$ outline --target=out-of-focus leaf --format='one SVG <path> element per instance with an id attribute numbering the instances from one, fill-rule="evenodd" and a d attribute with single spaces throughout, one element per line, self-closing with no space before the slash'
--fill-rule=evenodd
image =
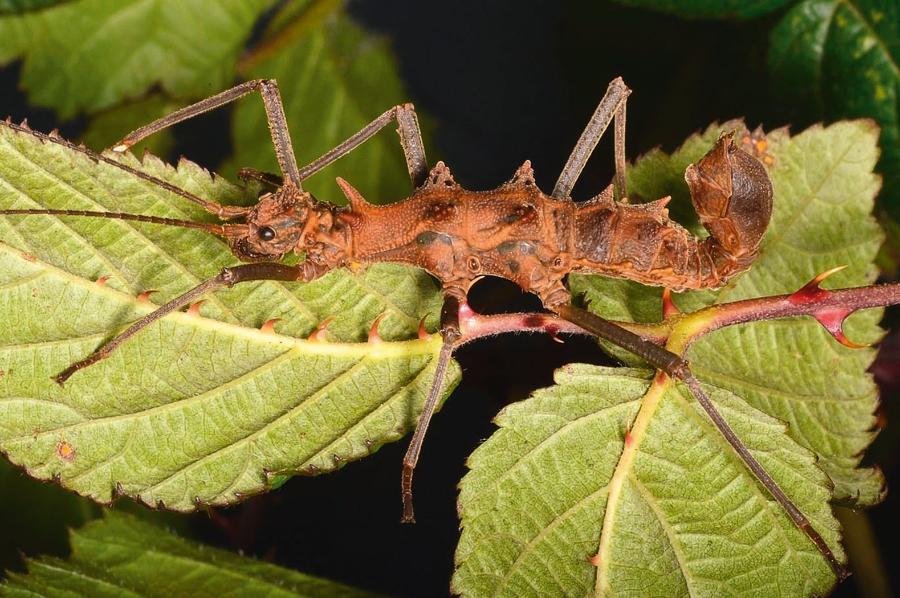
<path id="1" fill-rule="evenodd" d="M 768 63 L 778 101 L 805 120 L 814 119 L 835 120 L 845 118 L 869 117 L 875 119 L 881 127 L 881 158 L 876 169 L 885 177 L 878 205 L 896 222 L 900 217 L 900 3 L 893 0 L 804 0 L 793 6 L 772 32 Z M 883 258 L 895 270 L 900 252 L 900 237 L 889 234 L 889 244 Z"/>
<path id="2" fill-rule="evenodd" d="M 618 3 L 639 8 L 644 8 L 688 18 L 751 18 L 764 15 L 779 9 L 793 0 L 616 0 Z"/>
<path id="3" fill-rule="evenodd" d="M 788 423 L 792 439 L 820 455 L 820 464 L 835 483 L 835 499 L 872 505 L 883 497 L 883 477 L 872 468 L 857 468 L 863 451 L 872 440 L 877 390 L 866 369 L 874 358 L 874 349 L 853 350 L 838 346 L 814 320 L 803 318 L 731 327 L 702 338 L 687 353 L 698 376 L 734 392 L 764 412 Z M 769 135 L 767 152 L 775 162 L 770 170 L 775 192 L 773 216 L 758 257 L 749 271 L 717 292 L 682 293 L 675 300 L 684 310 L 694 310 L 704 305 L 794 291 L 820 273 L 841 264 L 849 267 L 828 280 L 837 287 L 871 284 L 878 274 L 873 261 L 883 236 L 871 213 L 879 181 L 870 171 L 877 159 L 876 131 L 869 120 L 812 128 L 790 139 L 782 130 Z M 680 211 L 689 200 L 682 174 L 687 165 L 704 155 L 720 131 L 714 126 L 700 136 L 694 136 L 669 157 L 658 150 L 639 160 L 630 172 L 629 190 L 649 199 L 671 194 Z M 585 293 L 592 310 L 610 318 L 639 321 L 659 320 L 659 290 L 601 277 L 577 277 L 572 280 L 573 293 Z M 862 343 L 878 340 L 880 309 L 855 314 L 847 323 L 848 335 Z M 791 366 L 783 367 L 788 356 Z"/>
<path id="4" fill-rule="evenodd" d="M 0 595 L 12 597 L 57 596 L 149 596 L 167 598 L 174 596 L 215 597 L 227 596 L 314 597 L 367 597 L 373 594 L 354 588 L 192 542 L 132 516 L 110 511 L 103 520 L 91 523 L 71 533 L 72 555 L 65 560 L 47 557 L 28 561 L 28 575 L 12 574 L 7 582 L 0 586 Z"/>
<path id="5" fill-rule="evenodd" d="M 223 241 L 201 231 L 95 218 L 6 217 L 0 224 L 0 370 L 0 450 L 39 479 L 58 479 L 62 485 L 105 503 L 121 493 L 151 504 L 186 511 L 203 504 L 226 504 L 265 490 L 275 472 L 321 473 L 362 457 L 402 435 L 414 423 L 431 380 L 439 339 L 412 340 L 424 316 L 433 327 L 440 298 L 434 281 L 421 270 L 385 264 L 362 272 L 336 271 L 312 284 L 266 282 L 242 284 L 208 296 L 198 315 L 175 313 L 133 338 L 109 359 L 76 374 L 62 389 L 49 378 L 75 360 L 85 356 L 125 324 L 154 309 L 135 295 L 154 288 L 153 301 L 166 301 L 236 261 Z M 4 207 L 44 207 L 124 211 L 192 219 L 208 218 L 192 204 L 120 170 L 0 124 L 0 204 Z M 252 200 L 241 190 L 185 161 L 176 170 L 149 156 L 141 163 L 129 157 L 131 164 L 207 198 L 228 203 Z M 328 342 L 302 341 L 329 317 Z M 382 343 L 365 343 L 371 325 L 380 314 Z M 256 329 L 271 318 L 281 318 L 274 335 Z M 452 366 L 444 396 L 455 385 L 460 372 Z"/>
<path id="6" fill-rule="evenodd" d="M 199 0 L 75 0 L 44 10 L 19 16 L 0 17 L 0 64 L 18 58 L 24 59 L 21 82 L 33 104 L 53 108 L 65 119 L 81 112 L 93 112 L 145 94 L 151 87 L 158 85 L 169 95 L 179 98 L 203 97 L 230 84 L 234 77 L 234 66 L 253 25 L 262 11 L 272 4 L 272 0 L 225 0 L 218 2 Z"/>
<path id="7" fill-rule="evenodd" d="M 34 480 L 4 460 L 0 460 L 0 556 L 0 571 L 22 566 L 22 555 L 49 554 L 61 556 L 68 551 L 67 528 L 80 525 L 99 514 L 99 508 L 84 499 L 75 496 L 54 485 Z"/>
<path id="8" fill-rule="evenodd" d="M 18 14 L 30 11 L 44 9 L 69 0 L 0 0 L 0 15 L 9 14 Z"/>
<path id="9" fill-rule="evenodd" d="M 276 19 L 273 30 L 260 42 L 261 48 L 243 64 L 242 73 L 245 78 L 275 78 L 279 84 L 298 162 L 302 165 L 310 162 L 359 130 L 387 109 L 407 101 L 386 41 L 365 32 L 352 22 L 337 2 L 320 1 L 308 3 L 288 21 Z M 389 203 L 408 195 L 411 189 L 394 123 L 380 134 L 303 184 L 320 199 L 340 203 L 345 201 L 334 182 L 335 175 L 351 181 L 372 203 Z M 258 99 L 242 101 L 233 114 L 235 155 L 226 172 L 238 167 L 249 167 L 278 172 L 262 104 Z"/>

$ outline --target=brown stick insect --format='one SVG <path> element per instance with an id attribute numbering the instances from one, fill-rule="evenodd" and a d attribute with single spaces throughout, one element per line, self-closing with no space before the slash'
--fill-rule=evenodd
<path id="1" fill-rule="evenodd" d="M 491 191 L 468 191 L 459 186 L 441 161 L 429 170 L 414 108 L 410 103 L 393 107 L 345 141 L 302 169 L 297 166 L 276 81 L 253 80 L 184 108 L 132 132 L 112 149 L 119 153 L 160 130 L 258 91 L 262 95 L 281 176 L 243 169 L 241 178 L 257 180 L 272 188 L 251 208 L 220 205 L 192 194 L 159 179 L 54 136 L 30 133 L 86 154 L 174 192 L 222 219 L 222 223 L 210 224 L 126 213 L 38 209 L 0 210 L 0 215 L 47 215 L 113 218 L 203 229 L 223 238 L 243 264 L 231 267 L 163 305 L 55 377 L 60 385 L 80 370 L 103 359 L 150 324 L 220 288 L 252 280 L 310 281 L 333 269 L 379 262 L 398 262 L 423 268 L 440 280 L 444 298 L 440 319 L 441 347 L 433 381 L 402 465 L 403 522 L 413 522 L 412 481 L 424 438 L 439 399 L 451 356 L 461 337 L 460 316 L 471 284 L 484 275 L 503 277 L 538 296 L 547 309 L 593 335 L 623 347 L 686 386 L 743 462 L 823 555 L 840 578 L 844 570 L 819 533 L 745 447 L 708 398 L 683 358 L 574 304 L 563 280 L 569 272 L 604 274 L 676 290 L 717 288 L 751 266 L 772 213 L 772 184 L 761 162 L 738 148 L 729 135 L 721 137 L 711 151 L 685 172 L 694 207 L 710 236 L 702 241 L 668 218 L 664 200 L 642 204 L 627 204 L 625 145 L 626 100 L 630 93 L 620 77 L 612 81 L 567 161 L 550 195 L 537 188 L 529 161 L 524 163 L 507 183 Z M 407 199 L 384 206 L 371 205 L 346 180 L 336 179 L 350 203 L 346 208 L 320 202 L 302 188 L 304 180 L 360 145 L 395 120 L 414 191 Z M 610 124 L 614 125 L 615 178 L 612 185 L 592 200 L 576 205 L 569 195 L 594 148 Z M 289 252 L 305 252 L 307 258 L 296 266 L 278 263 Z"/>

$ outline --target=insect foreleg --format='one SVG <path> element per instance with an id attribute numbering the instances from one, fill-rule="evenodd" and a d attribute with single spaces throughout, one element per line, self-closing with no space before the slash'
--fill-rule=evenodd
<path id="1" fill-rule="evenodd" d="M 625 104 L 628 96 L 631 92 L 619 76 L 612 81 L 571 153 L 553 189 L 552 196 L 556 198 L 565 198 L 569 196 L 584 167 L 600 139 L 613 119 L 615 119 L 614 133 L 615 137 L 615 164 L 616 172 L 614 181 L 615 199 L 619 200 L 626 196 L 625 179 L 625 121 L 626 117 Z"/>
<path id="2" fill-rule="evenodd" d="M 460 338 L 459 313 L 459 299 L 456 295 L 446 294 L 441 313 L 441 328 L 442 344 L 438 357 L 433 380 L 421 414 L 418 419 L 416 427 L 403 461 L 401 485 L 403 506 L 402 523 L 415 523 L 412 489 L 413 474 L 420 455 L 425 435 L 438 402 L 455 342 Z"/>
<path id="3" fill-rule="evenodd" d="M 719 431 L 751 472 L 781 506 L 796 526 L 807 535 L 826 559 L 840 581 L 847 577 L 847 572 L 812 524 L 748 450 L 715 407 L 691 372 L 687 362 L 677 355 L 611 322 L 583 309 L 570 305 L 563 305 L 550 308 L 564 318 L 584 329 L 635 354 L 673 378 L 683 382 Z"/>
<path id="4" fill-rule="evenodd" d="M 61 385 L 76 372 L 106 358 L 122 344 L 148 326 L 172 312 L 194 302 L 205 294 L 223 287 L 230 287 L 241 282 L 257 280 L 308 281 L 320 275 L 324 272 L 309 262 L 304 262 L 295 266 L 291 266 L 275 263 L 253 263 L 224 268 L 217 276 L 204 282 L 170 301 L 134 323 L 125 330 L 96 350 L 86 358 L 72 364 L 53 379 Z"/>
<path id="5" fill-rule="evenodd" d="M 300 179 L 304 180 L 350 152 L 376 134 L 393 120 L 397 121 L 401 145 L 405 158 L 409 175 L 413 185 L 417 188 L 424 182 L 428 173 L 428 167 L 423 143 L 415 111 L 412 104 L 408 103 L 392 107 L 356 133 L 343 142 L 314 161 L 300 169 Z"/>
<path id="6" fill-rule="evenodd" d="M 260 93 L 263 100 L 277 159 L 283 174 L 300 190 L 301 179 L 293 150 L 282 102 L 276 81 L 269 79 L 249 81 L 176 111 L 133 131 L 113 147 L 113 151 L 122 152 L 145 138 L 170 126 L 227 104 L 256 91 Z"/>

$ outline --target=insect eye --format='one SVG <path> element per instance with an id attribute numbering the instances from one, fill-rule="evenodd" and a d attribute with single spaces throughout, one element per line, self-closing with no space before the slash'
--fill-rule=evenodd
<path id="1" fill-rule="evenodd" d="M 261 240 L 266 241 L 270 241 L 274 239 L 276 235 L 275 231 L 270 227 L 262 227 L 258 229 L 258 235 Z"/>

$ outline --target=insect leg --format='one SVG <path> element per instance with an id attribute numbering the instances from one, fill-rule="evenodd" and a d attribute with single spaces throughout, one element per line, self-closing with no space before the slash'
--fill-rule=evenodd
<path id="1" fill-rule="evenodd" d="M 272 173 L 264 172 L 251 168 L 240 168 L 237 174 L 238 178 L 245 182 L 250 181 L 256 181 L 270 188 L 277 189 L 283 185 L 283 178 L 280 176 Z"/>
<path id="2" fill-rule="evenodd" d="M 343 142 L 314 161 L 300 169 L 300 179 L 304 180 L 348 153 L 372 137 L 393 120 L 397 121 L 401 144 L 405 157 L 410 178 L 414 186 L 418 187 L 424 182 L 428 172 L 428 168 L 424 146 L 414 107 L 410 102 L 392 107 L 363 128 Z"/>
<path id="3" fill-rule="evenodd" d="M 277 159 L 282 172 L 296 188 L 301 189 L 299 173 L 292 146 L 282 102 L 276 81 L 271 79 L 249 81 L 181 109 L 137 129 L 129 134 L 113 147 L 113 151 L 122 152 L 147 137 L 163 129 L 229 103 L 255 91 L 261 94 L 264 104 Z"/>
<path id="4" fill-rule="evenodd" d="M 175 311 L 195 301 L 204 294 L 223 287 L 230 287 L 241 282 L 257 280 L 279 280 L 284 281 L 311 280 L 323 273 L 322 269 L 308 262 L 304 262 L 292 267 L 276 263 L 261 263 L 247 264 L 224 268 L 217 276 L 202 283 L 168 302 L 134 323 L 115 337 L 101 346 L 86 358 L 72 364 L 54 378 L 57 383 L 62 384 L 76 372 L 104 359 L 130 338 L 154 322 Z"/>
<path id="5" fill-rule="evenodd" d="M 684 383 L 718 430 L 751 472 L 783 509 L 797 527 L 806 534 L 829 563 L 839 580 L 846 578 L 848 573 L 810 522 L 744 445 L 712 403 L 690 370 L 687 362 L 677 355 L 611 322 L 583 309 L 570 305 L 559 305 L 551 308 L 562 317 L 584 329 L 633 353 L 670 376 Z"/>
<path id="6" fill-rule="evenodd" d="M 415 523 L 412 489 L 413 474 L 420 455 L 425 435 L 438 402 L 455 342 L 460 337 L 459 318 L 459 299 L 454 295 L 446 294 L 441 314 L 441 335 L 443 339 L 431 387 L 408 448 L 403 460 L 401 485 L 403 505 L 402 523 Z"/>
<path id="7" fill-rule="evenodd" d="M 609 83 L 610 84 L 570 155 L 553 189 L 552 196 L 556 198 L 568 198 L 586 163 L 611 121 L 615 118 L 615 157 L 616 173 L 614 181 L 617 200 L 625 196 L 625 151 L 624 144 L 625 122 L 625 103 L 631 91 L 624 83 L 620 76 Z"/>
<path id="8" fill-rule="evenodd" d="M 615 166 L 614 185 L 614 201 L 627 200 L 626 163 L 625 152 L 626 110 L 627 102 L 623 100 L 616 112 L 614 118 L 614 162 Z"/>

